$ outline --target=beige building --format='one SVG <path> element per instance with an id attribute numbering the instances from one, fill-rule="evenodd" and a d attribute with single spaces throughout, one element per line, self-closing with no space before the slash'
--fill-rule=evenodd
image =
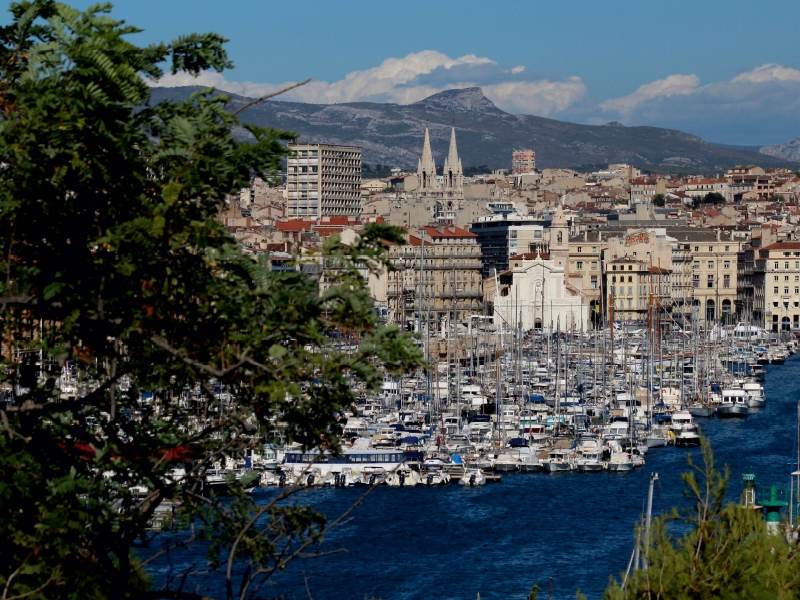
<path id="1" fill-rule="evenodd" d="M 729 233 L 723 234 L 719 231 L 686 228 L 671 232 L 672 241 L 673 275 L 673 293 L 676 304 L 684 314 L 709 327 L 717 320 L 729 322 L 734 318 L 737 295 L 737 257 L 744 243 L 741 239 L 735 238 Z"/>
<path id="2" fill-rule="evenodd" d="M 616 322 L 634 322 L 638 324 L 649 324 L 651 317 L 651 310 L 660 311 L 668 306 L 671 290 L 670 282 L 671 270 L 650 266 L 649 261 L 626 257 L 611 260 L 606 266 L 606 281 L 609 294 L 609 320 Z"/>
<path id="3" fill-rule="evenodd" d="M 651 203 L 653 199 L 657 195 L 666 195 L 667 191 L 666 187 L 666 183 L 663 179 L 650 177 L 631 180 L 630 199 L 631 204 L 640 203 Z"/>
<path id="4" fill-rule="evenodd" d="M 408 235 L 408 244 L 390 247 L 388 257 L 396 270 L 388 274 L 387 283 L 388 312 L 391 320 L 416 324 L 421 307 L 423 323 L 429 322 L 432 329 L 443 322 L 449 322 L 454 313 L 457 323 L 466 323 L 470 314 L 483 314 L 483 296 L 481 274 L 481 253 L 474 234 L 460 227 L 423 227 L 417 232 Z"/>
<path id="5" fill-rule="evenodd" d="M 573 275 L 578 275 L 581 279 L 573 278 L 569 282 L 580 287 L 584 301 L 589 307 L 590 315 L 602 314 L 600 307 L 604 306 L 603 297 L 603 258 L 608 247 L 608 243 L 599 230 L 584 232 L 569 239 L 569 261 L 568 272 Z M 596 315 L 593 320 L 598 321 Z"/>
<path id="6" fill-rule="evenodd" d="M 754 287 L 763 289 L 764 303 L 764 327 L 774 332 L 800 329 L 800 242 L 787 241 L 773 244 L 755 250 Z"/>
<path id="7" fill-rule="evenodd" d="M 294 218 L 325 216 L 359 216 L 361 209 L 361 175 L 362 163 L 361 148 L 353 146 L 343 146 L 315 143 L 300 143 L 287 146 L 294 152 L 287 159 L 287 181 L 286 185 L 287 217 Z"/>

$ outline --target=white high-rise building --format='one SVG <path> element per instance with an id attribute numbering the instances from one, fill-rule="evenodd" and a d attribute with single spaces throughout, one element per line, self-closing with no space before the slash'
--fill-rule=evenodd
<path id="1" fill-rule="evenodd" d="M 316 143 L 288 144 L 293 153 L 287 160 L 287 216 L 291 218 L 304 218 L 324 216 L 360 216 L 361 210 L 360 194 L 362 165 L 362 151 L 360 147 Z"/>

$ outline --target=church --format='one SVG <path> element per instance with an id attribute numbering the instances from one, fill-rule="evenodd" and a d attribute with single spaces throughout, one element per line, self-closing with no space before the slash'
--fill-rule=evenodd
<path id="1" fill-rule="evenodd" d="M 415 194 L 418 199 L 431 203 L 432 218 L 436 221 L 454 221 L 464 202 L 463 179 L 463 171 L 457 148 L 455 127 L 452 128 L 448 155 L 444 163 L 442 176 L 437 176 L 435 161 L 431 150 L 429 129 L 426 124 L 422 155 L 418 162 L 417 175 L 417 188 Z"/>

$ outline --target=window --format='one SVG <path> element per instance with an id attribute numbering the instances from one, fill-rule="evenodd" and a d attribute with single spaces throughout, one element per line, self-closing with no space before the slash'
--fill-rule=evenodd
<path id="1" fill-rule="evenodd" d="M 725 252 L 727 252 L 731 249 L 730 248 L 729 246 L 725 246 L 724 249 Z"/>
<path id="2" fill-rule="evenodd" d="M 775 275 L 777 276 L 774 276 L 774 281 L 779 281 L 779 276 Z"/>
<path id="3" fill-rule="evenodd" d="M 630 310 L 632 307 L 632 300 L 630 298 L 627 300 L 628 306 L 626 307 Z"/>
<path id="4" fill-rule="evenodd" d="M 693 283 L 693 288 L 699 288 L 700 282 L 700 278 L 699 274 L 694 274 L 692 279 Z"/>
<path id="5" fill-rule="evenodd" d="M 707 276 L 707 287 L 709 288 L 713 288 L 714 286 L 714 276 L 715 275 L 711 274 Z"/>
<path id="6" fill-rule="evenodd" d="M 593 253 L 597 253 L 597 247 L 592 247 L 592 251 Z"/>
<path id="7" fill-rule="evenodd" d="M 789 281 L 789 277 L 788 275 L 784 277 L 784 281 Z"/>
<path id="8" fill-rule="evenodd" d="M 774 269 L 777 270 L 779 269 L 779 264 L 778 262 L 774 262 Z"/>
<path id="9" fill-rule="evenodd" d="M 630 285 L 628 288 L 628 295 L 631 296 L 633 295 L 633 289 Z"/>
<path id="10" fill-rule="evenodd" d="M 778 301 L 774 301 L 773 304 L 774 307 L 778 307 Z M 775 288 L 775 293 L 778 293 L 778 288 Z"/>
<path id="11" fill-rule="evenodd" d="M 695 252 L 699 252 L 699 246 L 695 246 L 694 250 Z"/>
<path id="12" fill-rule="evenodd" d="M 629 276 L 628 278 L 628 282 L 632 282 L 632 276 Z"/>
<path id="13" fill-rule="evenodd" d="M 699 261 L 694 261 L 693 265 L 693 269 L 698 269 L 700 268 L 700 264 Z"/>
<path id="14" fill-rule="evenodd" d="M 582 270 L 583 268 L 583 262 L 580 261 L 576 263 L 576 266 L 578 270 Z"/>
<path id="15" fill-rule="evenodd" d="M 577 251 L 578 253 L 582 253 L 582 247 L 577 247 Z"/>
<path id="16" fill-rule="evenodd" d="M 714 261 L 708 261 L 708 267 L 709 269 L 713 269 L 714 267 Z"/>
<path id="17" fill-rule="evenodd" d="M 774 294 L 778 294 L 779 293 L 779 289 L 778 287 L 774 287 Z M 777 306 L 777 302 L 775 302 L 775 306 Z"/>
<path id="18" fill-rule="evenodd" d="M 713 246 L 709 246 L 709 252 L 713 252 Z"/>
<path id="19" fill-rule="evenodd" d="M 592 275 L 591 278 L 590 288 L 593 289 L 597 289 L 597 283 L 598 283 L 596 275 Z"/>
<path id="20" fill-rule="evenodd" d="M 786 287 L 784 289 L 784 294 L 788 294 L 789 293 L 789 289 L 790 288 Z"/>
<path id="21" fill-rule="evenodd" d="M 795 270 L 796 270 L 800 269 L 800 261 L 795 261 L 795 267 L 794 265 Z"/>
<path id="22" fill-rule="evenodd" d="M 591 263 L 591 270 L 597 270 L 598 266 L 598 264 L 596 261 Z"/>
<path id="23" fill-rule="evenodd" d="M 784 265 L 784 267 L 787 271 L 789 268 L 789 262 L 785 262 Z"/>
<path id="24" fill-rule="evenodd" d="M 730 261 L 724 261 L 723 266 L 724 269 L 730 269 Z"/>
<path id="25" fill-rule="evenodd" d="M 800 287 L 795 287 L 795 292 L 794 290 L 795 295 L 800 294 Z"/>
<path id="26" fill-rule="evenodd" d="M 723 287 L 725 288 L 729 288 L 730 286 L 730 275 L 727 275 L 727 274 L 723 276 Z"/>

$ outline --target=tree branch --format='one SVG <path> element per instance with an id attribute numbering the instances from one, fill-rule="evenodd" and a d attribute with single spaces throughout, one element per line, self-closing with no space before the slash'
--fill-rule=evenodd
<path id="1" fill-rule="evenodd" d="M 265 95 L 246 103 L 231 114 L 234 116 L 246 109 L 264 100 L 277 96 L 304 85 L 312 81 L 312 77 L 302 82 L 297 83 L 276 92 Z"/>

